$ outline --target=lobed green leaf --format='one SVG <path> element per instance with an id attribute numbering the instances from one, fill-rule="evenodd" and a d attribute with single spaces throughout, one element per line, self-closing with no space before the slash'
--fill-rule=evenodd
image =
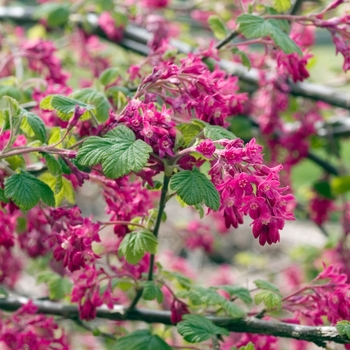
<path id="1" fill-rule="evenodd" d="M 177 329 L 180 335 L 187 341 L 191 343 L 197 343 L 205 341 L 209 339 L 214 336 L 221 335 L 229 336 L 229 331 L 224 328 L 216 326 L 213 322 L 202 316 L 198 315 L 192 315 L 188 314 L 183 316 L 183 320 L 177 324 Z"/>
<path id="2" fill-rule="evenodd" d="M 17 206 L 24 210 L 28 210 L 32 208 L 39 203 L 40 199 L 46 204 L 52 207 L 56 206 L 55 205 L 55 201 L 54 194 L 50 187 L 46 184 L 27 172 L 20 170 L 20 172 L 9 177 L 5 181 L 5 190 L 4 192 L 7 199 L 12 199 Z"/>
<path id="3" fill-rule="evenodd" d="M 151 334 L 149 330 L 138 330 L 126 336 L 119 338 L 113 350 L 172 350 L 172 348 L 162 339 L 157 335 Z"/>
<path id="4" fill-rule="evenodd" d="M 179 172 L 172 176 L 170 183 L 170 188 L 175 191 L 176 191 L 178 196 L 188 205 L 195 205 L 204 202 L 206 206 L 214 210 L 218 210 L 220 205 L 220 198 L 219 194 L 214 185 L 209 179 L 196 168 L 191 171 L 187 170 Z"/>

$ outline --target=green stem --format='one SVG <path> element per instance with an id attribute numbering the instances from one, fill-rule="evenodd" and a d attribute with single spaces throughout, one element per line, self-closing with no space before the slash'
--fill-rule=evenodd
<path id="1" fill-rule="evenodd" d="M 168 190 L 168 188 L 171 176 L 164 175 L 163 185 L 162 187 L 160 200 L 159 205 L 158 213 L 156 221 L 154 228 L 153 233 L 155 237 L 158 237 L 159 230 L 164 210 L 166 202 L 166 198 Z M 139 288 L 137 292 L 135 297 L 127 310 L 127 312 L 129 312 L 133 310 L 136 306 L 141 297 L 143 292 L 143 288 Z M 154 254 L 151 254 L 149 270 L 148 275 L 148 280 L 151 281 L 153 280 L 153 272 L 154 268 L 155 256 Z"/>
<path id="2" fill-rule="evenodd" d="M 158 213 L 155 226 L 153 232 L 154 235 L 157 239 L 161 222 L 165 207 L 166 202 L 166 198 L 168 190 L 168 188 L 171 176 L 168 176 L 164 175 L 163 185 L 162 188 L 160 200 Z M 151 254 L 150 264 L 149 268 L 148 279 L 150 281 L 152 281 L 153 277 L 154 264 L 155 256 L 154 254 Z"/>

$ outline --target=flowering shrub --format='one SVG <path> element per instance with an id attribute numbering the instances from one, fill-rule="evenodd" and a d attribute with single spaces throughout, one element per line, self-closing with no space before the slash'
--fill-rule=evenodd
<path id="1" fill-rule="evenodd" d="M 112 1 L 40 1 L 35 9 L 3 8 L 0 74 L 0 310 L 0 345 L 7 349 L 74 349 L 81 336 L 93 335 L 100 338 L 95 348 L 168 350 L 174 348 L 205 349 L 311 349 L 311 343 L 327 348 L 329 342 L 340 343 L 350 350 L 350 329 L 349 202 L 350 178 L 342 161 L 337 128 L 343 135 L 342 118 L 350 96 L 303 81 L 309 78 L 316 30 L 328 30 L 336 52 L 344 57 L 343 71 L 350 70 L 349 21 L 345 1 L 336 0 L 316 10 L 298 0 L 292 5 L 289 0 L 261 1 L 237 1 L 233 4 L 191 3 L 163 0 L 128 1 L 123 4 Z M 329 241 L 324 249 L 302 253 L 306 269 L 294 264 L 277 274 L 275 282 L 257 278 L 245 286 L 238 285 L 230 263 L 217 267 L 215 278 L 202 283 L 185 258 L 161 245 L 173 248 L 173 238 L 165 232 L 172 226 L 178 237 L 183 255 L 199 250 L 212 257 L 216 251 L 217 233 L 226 238 L 247 221 L 252 235 L 264 249 L 281 241 L 281 232 L 287 222 L 297 220 L 299 208 L 327 235 L 324 224 L 334 216 L 342 223 L 342 235 Z M 293 169 L 308 157 L 325 172 L 303 199 L 293 185 Z M 104 210 L 90 215 L 79 196 L 96 187 Z M 194 49 L 180 40 L 197 43 L 180 25 L 176 18 L 186 11 L 188 21 L 199 30 L 199 45 Z M 312 153 L 319 143 L 335 157 L 340 169 Z M 44 292 L 19 287 L 28 278 L 45 287 Z M 175 212 L 175 201 L 191 219 L 181 226 L 173 222 L 183 214 Z M 135 328 L 130 321 L 167 325 L 143 329 Z M 339 115 L 333 128 L 330 113 Z M 125 49 L 146 55 L 142 59 Z"/>

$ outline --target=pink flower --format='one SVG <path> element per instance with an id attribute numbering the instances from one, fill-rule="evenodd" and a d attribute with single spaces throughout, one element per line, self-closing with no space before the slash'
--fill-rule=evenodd
<path id="1" fill-rule="evenodd" d="M 185 314 L 189 314 L 190 313 L 187 307 L 187 304 L 178 299 L 173 299 L 173 301 L 171 305 L 171 314 L 170 318 L 172 323 L 175 324 L 176 324 L 182 320 L 182 316 Z"/>
<path id="2" fill-rule="evenodd" d="M 117 42 L 121 40 L 123 35 L 123 25 L 118 27 L 115 20 L 111 15 L 109 12 L 102 12 L 100 16 L 99 15 L 98 23 L 99 25 L 106 34 L 108 38 L 112 40 Z"/>
<path id="3" fill-rule="evenodd" d="M 201 142 L 198 146 L 195 147 L 196 151 L 202 154 L 207 158 L 212 158 L 214 153 L 216 150 L 215 144 L 209 139 L 205 139 L 205 140 Z"/>

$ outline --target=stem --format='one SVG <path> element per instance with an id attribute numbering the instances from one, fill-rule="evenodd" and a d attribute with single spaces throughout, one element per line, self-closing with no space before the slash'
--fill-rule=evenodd
<path id="1" fill-rule="evenodd" d="M 213 350 L 220 350 L 220 347 L 217 336 L 212 336 L 212 342 Z"/>
<path id="2" fill-rule="evenodd" d="M 168 191 L 168 187 L 170 180 L 171 176 L 164 175 L 163 185 L 162 187 L 160 200 L 159 205 L 158 213 L 156 221 L 153 232 L 154 236 L 157 238 L 165 206 L 166 202 L 166 196 Z M 136 306 L 141 297 L 143 292 L 143 288 L 139 288 L 137 292 L 135 297 L 127 310 L 127 313 L 130 313 Z M 155 255 L 151 253 L 150 262 L 148 276 L 148 281 L 152 281 L 153 279 L 153 271 L 154 269 Z"/>
<path id="3" fill-rule="evenodd" d="M 225 38 L 218 42 L 216 46 L 215 46 L 218 50 L 220 49 L 228 43 L 233 39 L 239 35 L 239 33 L 235 31 L 230 32 Z"/>
<path id="4" fill-rule="evenodd" d="M 32 147 L 20 148 L 15 150 L 0 154 L 0 159 L 2 159 L 17 155 L 20 155 L 28 153 L 37 152 L 41 152 L 54 153 L 63 154 L 69 152 L 75 152 L 63 149 L 58 149 L 51 146 L 42 146 L 40 147 Z"/>
<path id="5" fill-rule="evenodd" d="M 164 175 L 163 185 L 162 188 L 160 200 L 158 213 L 156 223 L 154 228 L 153 233 L 156 238 L 158 237 L 159 228 L 161 223 L 162 218 L 166 202 L 166 198 L 168 190 L 168 188 L 171 176 L 168 176 Z M 150 281 L 152 281 L 153 277 L 154 264 L 155 256 L 154 254 L 151 254 L 150 264 L 149 268 L 148 279 Z"/>

